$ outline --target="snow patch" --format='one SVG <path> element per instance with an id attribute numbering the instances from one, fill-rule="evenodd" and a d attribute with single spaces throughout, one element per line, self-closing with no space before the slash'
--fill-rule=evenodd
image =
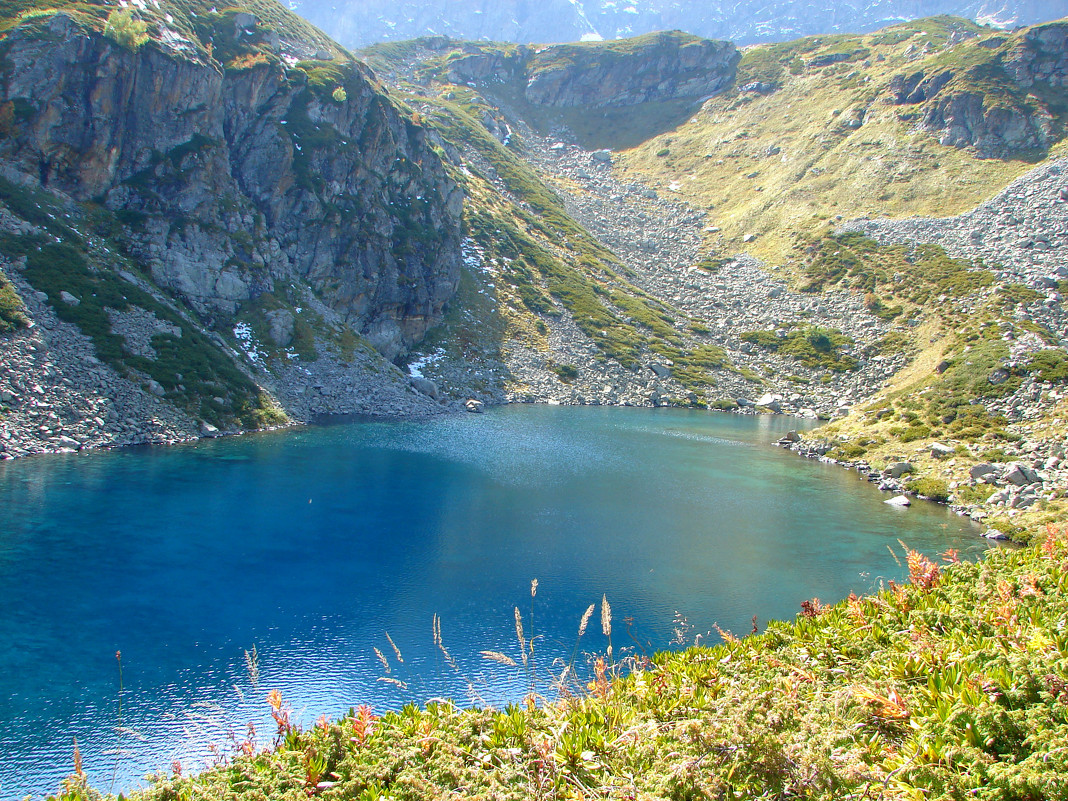
<path id="1" fill-rule="evenodd" d="M 259 365 L 263 364 L 263 355 L 260 349 L 262 347 L 255 337 L 251 327 L 248 323 L 239 323 L 234 326 L 233 332 L 234 336 L 237 341 L 239 346 L 251 362 Z"/>
<path id="2" fill-rule="evenodd" d="M 435 353 L 420 356 L 411 362 L 408 366 L 409 376 L 417 378 L 424 378 L 422 370 L 427 366 L 435 363 L 445 356 L 445 350 L 439 348 Z"/>

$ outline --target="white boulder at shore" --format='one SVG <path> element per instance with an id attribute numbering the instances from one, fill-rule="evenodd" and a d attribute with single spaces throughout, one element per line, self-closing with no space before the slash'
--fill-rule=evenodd
<path id="1" fill-rule="evenodd" d="M 911 502 L 909 498 L 903 495 L 899 495 L 885 501 L 886 504 L 897 507 L 907 507 L 911 506 Z"/>

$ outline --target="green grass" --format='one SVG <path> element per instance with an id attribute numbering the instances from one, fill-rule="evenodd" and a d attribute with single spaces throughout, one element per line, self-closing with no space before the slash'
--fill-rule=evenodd
<path id="1" fill-rule="evenodd" d="M 442 701 L 378 715 L 365 706 L 302 731 L 292 724 L 284 698 L 270 696 L 278 727 L 271 750 L 250 741 L 247 751 L 198 776 L 162 777 L 131 797 L 140 801 L 216 798 L 238 800 L 304 801 L 321 780 L 333 785 L 317 794 L 322 798 L 411 801 L 455 796 L 506 799 L 841 799 L 1068 799 L 1068 636 L 1062 626 L 1068 611 L 1068 551 L 1063 536 L 1050 529 L 1039 546 L 990 550 L 980 563 L 940 564 L 910 550 L 902 555 L 910 582 L 830 606 L 809 599 L 793 622 L 771 622 L 764 633 L 739 639 L 726 632 L 724 644 L 656 655 L 620 676 L 610 660 L 596 661 L 589 686 L 555 701 L 500 709 L 463 709 Z M 82 779 L 74 778 L 61 799 L 75 801 L 92 798 Z"/>
<path id="2" fill-rule="evenodd" d="M 920 478 L 906 482 L 906 489 L 917 494 L 936 501 L 944 503 L 948 502 L 950 497 L 950 492 L 948 484 L 944 481 L 938 479 L 928 478 Z"/>
<path id="3" fill-rule="evenodd" d="M 579 372 L 576 366 L 568 364 L 563 364 L 559 365 L 555 365 L 551 368 L 553 373 L 564 383 L 570 383 L 577 379 Z"/>
<path id="4" fill-rule="evenodd" d="M 164 0 L 137 10 L 119 11 L 92 0 L 56 0 L 43 4 L 25 0 L 1 0 L 0 5 L 0 31 L 7 30 L 21 23 L 39 36 L 48 36 L 46 22 L 55 12 L 63 12 L 84 28 L 101 32 L 128 49 L 138 50 L 158 34 L 159 27 L 171 29 L 191 42 L 197 58 L 210 59 L 223 68 L 243 68 L 257 62 L 278 64 L 278 57 L 270 45 L 268 32 L 274 32 L 288 39 L 305 43 L 311 48 L 327 52 L 353 66 L 350 55 L 316 28 L 293 13 L 282 4 L 268 0 L 248 0 L 222 7 L 207 0 Z M 258 19 L 255 28 L 238 36 L 233 22 L 237 12 L 249 12 Z"/>
<path id="5" fill-rule="evenodd" d="M 814 292 L 835 286 L 841 286 L 873 294 L 883 310 L 889 309 L 888 303 L 903 301 L 915 306 L 924 306 L 944 295 L 960 299 L 995 283 L 994 275 L 982 265 L 950 258 L 941 247 L 933 245 L 883 245 L 861 234 L 848 233 L 840 235 L 830 235 L 805 245 L 802 272 L 804 280 L 801 290 Z"/>

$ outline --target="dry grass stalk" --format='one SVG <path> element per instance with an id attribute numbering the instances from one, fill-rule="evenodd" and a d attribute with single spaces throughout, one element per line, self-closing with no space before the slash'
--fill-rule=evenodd
<path id="1" fill-rule="evenodd" d="M 246 669 L 251 684 L 254 688 L 258 685 L 260 676 L 258 662 L 258 652 L 254 643 L 251 651 L 245 649 L 244 654 Z"/>
<path id="2" fill-rule="evenodd" d="M 578 633 L 578 637 L 581 638 L 585 632 L 589 621 L 592 615 L 595 610 L 596 604 L 591 604 L 582 616 Z"/>
<path id="3" fill-rule="evenodd" d="M 392 671 L 389 663 L 383 652 L 376 647 L 373 647 L 373 651 L 381 664 L 386 674 L 390 674 Z"/>
<path id="4" fill-rule="evenodd" d="M 479 652 L 485 659 L 499 663 L 511 667 L 517 667 L 515 660 L 500 652 L 484 650 Z"/>
<path id="5" fill-rule="evenodd" d="M 433 616 L 433 640 L 435 645 L 441 652 L 446 663 L 455 671 L 459 673 L 458 665 L 444 646 L 441 631 L 441 621 L 440 616 L 436 612 Z"/>
<path id="6" fill-rule="evenodd" d="M 398 662 L 403 665 L 404 661 L 400 650 L 393 640 L 388 632 L 385 632 L 386 639 L 388 640 L 394 652 Z"/>
<path id="7" fill-rule="evenodd" d="M 521 613 L 517 606 L 514 611 L 515 621 L 515 627 L 517 638 L 519 643 L 521 656 L 524 666 L 528 665 L 527 646 L 526 641 L 524 636 L 524 632 Z"/>

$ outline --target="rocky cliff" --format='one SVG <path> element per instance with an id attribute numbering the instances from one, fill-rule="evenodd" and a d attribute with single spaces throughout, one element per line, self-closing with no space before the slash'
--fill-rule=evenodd
<path id="1" fill-rule="evenodd" d="M 94 200 L 135 223 L 128 227 L 131 252 L 146 263 L 157 283 L 185 297 L 200 314 L 229 313 L 293 275 L 307 281 L 333 309 L 391 359 L 418 341 L 456 288 L 461 196 L 426 141 L 424 131 L 397 109 L 356 62 L 321 61 L 299 70 L 261 52 L 226 65 L 205 57 L 188 57 L 153 44 L 132 50 L 60 13 L 43 30 L 19 26 L 0 45 L 6 67 L 2 102 L 19 111 L 0 145 L 0 159 L 47 187 L 82 201 Z M 240 34 L 257 37 L 254 18 Z"/>
<path id="2" fill-rule="evenodd" d="M 677 31 L 657 33 L 609 43 L 593 42 L 558 45 L 539 48 L 496 43 L 463 43 L 444 39 L 420 41 L 444 53 L 438 76 L 452 83 L 473 85 L 492 90 L 497 85 L 509 85 L 529 103 L 550 108 L 592 108 L 617 107 L 690 98 L 697 99 L 714 94 L 732 83 L 741 54 L 731 42 L 707 40 Z"/>
<path id="3" fill-rule="evenodd" d="M 707 97 L 722 89 L 733 80 L 740 54 L 730 42 L 703 39 L 676 31 L 653 34 L 609 44 L 582 44 L 562 45 L 539 50 L 530 61 L 526 92 L 527 99 L 534 104 L 557 107 L 622 106 L 675 99 Z"/>

